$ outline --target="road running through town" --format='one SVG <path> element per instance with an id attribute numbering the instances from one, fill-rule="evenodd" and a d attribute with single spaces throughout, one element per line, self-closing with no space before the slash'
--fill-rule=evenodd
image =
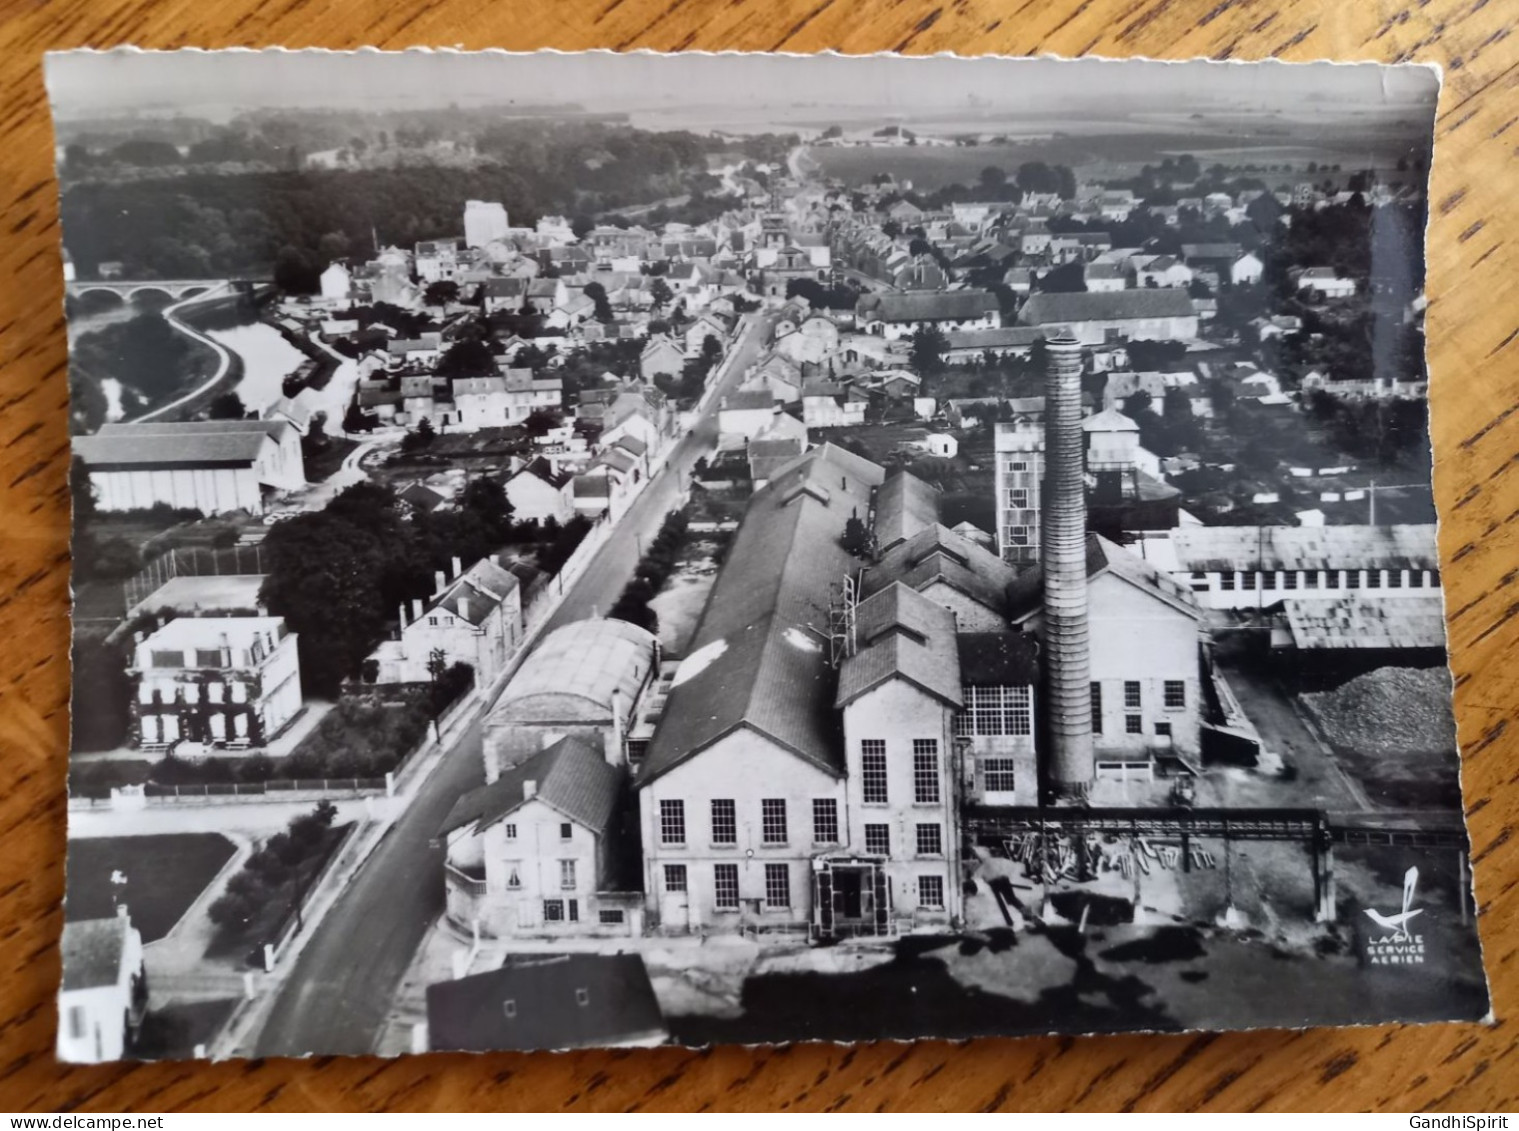
<path id="1" fill-rule="evenodd" d="M 458 796 L 483 783 L 482 711 L 421 785 L 407 808 L 320 923 L 284 978 L 254 1048 L 237 1050 L 259 1056 L 358 1055 L 372 1053 L 399 984 L 425 934 L 444 909 L 442 850 L 432 843 L 439 827 Z M 662 470 L 617 521 L 614 530 L 547 623 L 546 631 L 605 612 L 631 577 L 641 546 L 650 543 L 668 511 L 678 504 L 695 461 L 716 447 L 718 410 L 724 395 L 741 384 L 744 372 L 756 361 L 776 319 L 762 314 L 739 336 L 718 378 L 719 385 Z"/>

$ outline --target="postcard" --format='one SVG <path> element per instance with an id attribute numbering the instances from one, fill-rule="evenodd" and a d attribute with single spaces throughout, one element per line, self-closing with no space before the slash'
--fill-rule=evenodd
<path id="1" fill-rule="evenodd" d="M 70 1061 L 894 1039 L 1476 1020 L 1489 1013 L 1464 828 L 1431 475 L 1423 317 L 1427 189 L 1439 72 L 1425 66 L 757 55 L 118 51 L 50 55 L 70 347 L 75 681 L 58 1055 Z"/>

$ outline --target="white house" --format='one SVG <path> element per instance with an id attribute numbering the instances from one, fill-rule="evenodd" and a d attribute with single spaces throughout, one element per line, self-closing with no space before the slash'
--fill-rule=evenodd
<path id="1" fill-rule="evenodd" d="M 1340 276 L 1332 267 L 1310 267 L 1303 269 L 1294 269 L 1288 273 L 1299 293 L 1307 291 L 1325 298 L 1340 298 L 1352 296 L 1357 292 L 1358 286 L 1354 279 Z"/>
<path id="2" fill-rule="evenodd" d="M 776 402 L 768 388 L 742 388 L 723 398 L 719 406 L 718 421 L 719 436 L 742 437 L 746 440 L 751 440 L 769 427 L 775 414 Z"/>
<path id="3" fill-rule="evenodd" d="M 1259 283 L 1264 271 L 1264 264 L 1260 256 L 1252 252 L 1247 252 L 1230 264 L 1229 273 L 1230 283 L 1237 285 L 1251 285 Z"/>
<path id="4" fill-rule="evenodd" d="M 1032 296 L 1020 311 L 1018 317 L 1020 325 L 1038 328 L 1046 333 L 1061 329 L 1071 332 L 1084 344 L 1093 345 L 1122 340 L 1191 340 L 1198 336 L 1198 316 L 1184 290 L 1173 288 L 1137 288 L 1116 292 L 1082 293 L 1043 293 Z"/>
<path id="5" fill-rule="evenodd" d="M 496 780 L 461 796 L 439 829 L 445 844 L 446 915 L 463 930 L 497 938 L 642 934 L 642 893 L 616 893 L 617 813 L 626 771 L 609 764 L 599 748 L 573 735 L 560 738 L 501 774 Z"/>
<path id="6" fill-rule="evenodd" d="M 139 633 L 127 673 L 131 712 L 138 744 L 146 749 L 161 749 L 182 741 L 246 748 L 261 746 L 285 728 L 302 708 L 302 696 L 296 635 L 288 631 L 283 617 L 257 616 L 177 617 L 150 634 Z"/>
<path id="7" fill-rule="evenodd" d="M 853 385 L 826 381 L 806 381 L 801 390 L 803 424 L 808 428 L 848 427 L 865 424 L 865 411 L 871 402 L 867 393 Z"/>
<path id="8" fill-rule="evenodd" d="M 523 635 L 522 598 L 518 578 L 488 556 L 461 573 L 459 559 L 453 559 L 453 578 L 443 571 L 435 572 L 435 588 L 431 598 L 412 600 L 410 609 L 401 605 L 396 638 L 382 642 L 370 657 L 377 662 L 376 683 L 422 683 L 434 678 L 433 666 L 438 658 L 447 666 L 462 662 L 474 668 L 476 687 L 488 687 L 516 649 Z"/>
<path id="9" fill-rule="evenodd" d="M 465 205 L 463 220 L 465 246 L 472 248 L 482 248 L 494 241 L 505 240 L 509 230 L 508 215 L 502 203 L 468 200 Z"/>
<path id="10" fill-rule="evenodd" d="M 561 471 L 556 471 L 550 461 L 540 457 L 531 461 L 505 481 L 504 489 L 516 520 L 544 523 L 551 518 L 560 523 L 568 521 L 575 514 L 571 484 L 573 476 Z"/>
<path id="11" fill-rule="evenodd" d="M 306 486 L 299 432 L 285 420 L 257 420 L 105 424 L 94 435 L 75 437 L 73 451 L 86 467 L 98 509 L 112 511 L 143 509 L 163 504 L 176 508 L 195 509 L 209 515 L 241 510 L 260 515 L 274 495 Z"/>
<path id="12" fill-rule="evenodd" d="M 333 261 L 320 274 L 320 292 L 323 299 L 337 301 L 349 298 L 352 287 L 352 279 L 348 268 L 343 261 Z"/>
<path id="13" fill-rule="evenodd" d="M 123 905 L 115 917 L 65 922 L 61 940 L 62 978 L 58 999 L 59 1020 L 56 1047 L 58 1059 L 72 1063 L 101 1063 L 126 1058 L 146 1010 L 148 997 L 141 933 L 132 926 Z"/>

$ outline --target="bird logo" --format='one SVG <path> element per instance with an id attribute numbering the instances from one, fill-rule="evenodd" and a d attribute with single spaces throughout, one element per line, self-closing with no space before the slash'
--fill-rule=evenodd
<path id="1" fill-rule="evenodd" d="M 1422 913 L 1422 909 L 1411 909 L 1418 880 L 1418 870 L 1415 866 L 1409 868 L 1405 874 L 1401 913 L 1386 916 L 1375 909 L 1365 909 L 1366 915 L 1384 929 L 1393 932 L 1393 941 L 1399 941 L 1412 937 L 1407 925 L 1412 919 Z"/>

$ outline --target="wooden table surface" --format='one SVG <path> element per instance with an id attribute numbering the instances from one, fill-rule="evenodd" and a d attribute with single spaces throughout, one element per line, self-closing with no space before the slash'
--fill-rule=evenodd
<path id="1" fill-rule="evenodd" d="M 1519 458 L 1519 247 L 1514 205 L 1519 37 L 1510 33 L 1511 0 L 669 0 L 345 3 L 297 0 L 12 0 L 0 8 L 0 185 L 5 211 L 0 260 L 0 1110 L 101 1112 L 201 1110 L 494 1109 L 1266 1109 L 1494 1111 L 1519 1099 L 1519 1038 L 1511 1017 L 1519 1001 L 1519 846 L 1514 763 L 1519 631 L 1519 476 L 1504 475 Z M 129 43 L 145 46 L 414 46 L 882 51 L 1185 57 L 1438 61 L 1445 68 L 1431 196 L 1428 328 L 1441 542 L 1481 927 L 1499 1020 L 1493 1024 L 1247 1033 L 590 1053 L 63 1067 L 52 1059 L 65 833 L 65 753 L 68 735 L 68 532 L 65 342 L 52 141 L 40 67 L 44 50 Z"/>

